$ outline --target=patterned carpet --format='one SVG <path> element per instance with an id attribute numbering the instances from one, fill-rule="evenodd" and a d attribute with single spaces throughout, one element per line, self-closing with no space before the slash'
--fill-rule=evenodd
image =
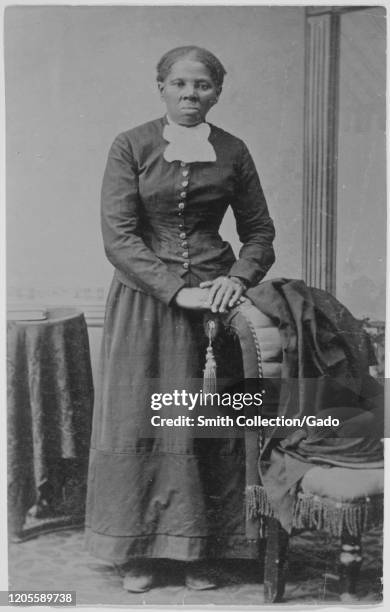
<path id="1" fill-rule="evenodd" d="M 262 564 L 248 561 L 221 561 L 216 571 L 220 587 L 215 591 L 195 592 L 183 586 L 182 565 L 166 561 L 162 567 L 156 588 L 144 594 L 130 594 L 122 589 L 120 575 L 113 567 L 102 561 L 93 558 L 84 549 L 83 533 L 82 529 L 69 529 L 37 537 L 22 543 L 9 545 L 9 588 L 13 590 L 76 590 L 77 604 L 135 605 L 139 604 L 190 605 L 212 604 L 221 605 L 262 605 L 264 601 L 262 578 Z M 285 598 L 286 604 L 318 604 L 338 602 L 337 553 L 337 542 L 317 533 L 307 533 L 291 538 L 289 561 L 289 570 Z M 363 540 L 364 557 L 358 594 L 360 604 L 380 603 L 382 597 L 381 577 L 382 573 L 382 531 L 378 529 L 370 532 Z"/>

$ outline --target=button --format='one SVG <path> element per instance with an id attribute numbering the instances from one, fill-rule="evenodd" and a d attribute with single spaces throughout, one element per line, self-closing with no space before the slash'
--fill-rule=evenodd
<path id="1" fill-rule="evenodd" d="M 183 266 L 183 268 L 187 269 L 189 268 L 189 264 L 190 263 L 186 262 L 182 264 Z"/>
<path id="2" fill-rule="evenodd" d="M 180 166 L 184 168 L 185 167 L 187 166 L 186 162 L 181 161 Z"/>
<path id="3" fill-rule="evenodd" d="M 186 169 L 182 171 L 182 175 L 185 177 L 188 176 L 189 172 L 189 171 L 190 170 Z"/>
<path id="4" fill-rule="evenodd" d="M 186 205 L 182 202 L 181 201 L 178 205 L 178 208 L 181 210 L 183 210 L 185 206 Z"/>
<path id="5" fill-rule="evenodd" d="M 181 211 L 179 211 L 177 212 L 178 216 L 182 216 L 183 214 L 183 212 Z"/>
<path id="6" fill-rule="evenodd" d="M 184 191 L 180 193 L 180 197 L 182 198 L 186 198 L 187 197 L 187 193 Z"/>
<path id="7" fill-rule="evenodd" d="M 185 239 L 186 238 L 186 234 L 185 232 L 181 232 L 179 236 L 181 239 Z"/>
<path id="8" fill-rule="evenodd" d="M 184 224 L 180 223 L 178 226 L 180 230 L 184 229 Z"/>
<path id="9" fill-rule="evenodd" d="M 181 246 L 185 248 L 188 247 L 188 243 L 187 241 L 183 241 L 181 244 Z"/>
<path id="10" fill-rule="evenodd" d="M 189 183 L 189 181 L 187 180 L 185 180 L 181 182 L 181 184 L 183 187 L 187 187 Z"/>
<path id="11" fill-rule="evenodd" d="M 188 251 L 184 251 L 182 254 L 182 255 L 184 258 L 188 258 L 189 254 L 189 253 Z"/>

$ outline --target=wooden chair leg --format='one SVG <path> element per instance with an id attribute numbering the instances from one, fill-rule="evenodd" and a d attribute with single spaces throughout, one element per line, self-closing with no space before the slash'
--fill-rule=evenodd
<path id="1" fill-rule="evenodd" d="M 357 600 L 356 589 L 359 577 L 360 569 L 362 562 L 362 557 L 361 542 L 360 538 L 354 537 L 344 531 L 341 538 L 341 549 L 339 559 L 340 598 L 345 602 Z"/>
<path id="2" fill-rule="evenodd" d="M 287 561 L 288 543 L 289 537 L 287 532 L 282 528 L 278 520 L 270 517 L 267 521 L 267 534 L 265 558 L 264 569 L 264 597 L 265 603 L 273 603 L 280 602 L 283 598 L 285 586 Z"/>

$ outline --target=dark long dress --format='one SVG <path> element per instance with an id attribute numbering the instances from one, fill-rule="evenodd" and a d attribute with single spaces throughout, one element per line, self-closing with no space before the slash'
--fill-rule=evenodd
<path id="1" fill-rule="evenodd" d="M 151 395 L 175 390 L 200 391 L 206 341 L 201 314 L 177 307 L 171 300 L 176 291 L 185 286 L 198 286 L 201 280 L 213 278 L 221 274 L 237 273 L 251 283 L 260 279 L 273 261 L 272 241 L 273 228 L 252 161 L 247 153 L 245 172 L 242 163 L 243 142 L 214 127 L 210 139 L 218 153 L 215 165 L 203 163 L 190 164 L 189 186 L 178 183 L 178 198 L 183 199 L 182 189 L 186 187 L 184 216 L 171 192 L 183 167 L 179 162 L 168 163 L 161 157 L 166 143 L 161 136 L 164 120 L 157 120 L 120 136 L 111 150 L 103 184 L 103 233 L 107 253 L 117 270 L 109 292 L 103 336 L 100 372 L 96 396 L 91 447 L 87 503 L 86 534 L 88 549 L 95 555 L 120 564 L 134 557 L 161 557 L 187 561 L 215 557 L 254 557 L 258 551 L 246 541 L 244 499 L 245 463 L 242 439 L 235 437 L 225 439 L 195 438 L 191 427 L 155 427 L 150 423 L 154 412 L 151 407 Z M 239 230 L 246 238 L 237 263 L 229 246 L 219 238 L 218 228 L 229 202 L 232 198 Z M 189 256 L 178 257 L 178 235 L 185 229 Z M 161 409 L 161 416 L 169 417 L 187 413 L 187 409 L 172 406 Z M 240 174 L 248 183 L 248 190 L 234 192 Z"/>

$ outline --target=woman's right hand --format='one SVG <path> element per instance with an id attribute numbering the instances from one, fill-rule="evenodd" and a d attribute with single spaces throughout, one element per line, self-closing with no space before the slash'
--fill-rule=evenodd
<path id="1" fill-rule="evenodd" d="M 176 305 L 180 307 L 185 309 L 198 310 L 205 310 L 210 309 L 208 304 L 209 290 L 208 288 L 201 288 L 195 287 L 193 288 L 184 288 L 179 290 L 175 297 L 175 301 Z"/>

